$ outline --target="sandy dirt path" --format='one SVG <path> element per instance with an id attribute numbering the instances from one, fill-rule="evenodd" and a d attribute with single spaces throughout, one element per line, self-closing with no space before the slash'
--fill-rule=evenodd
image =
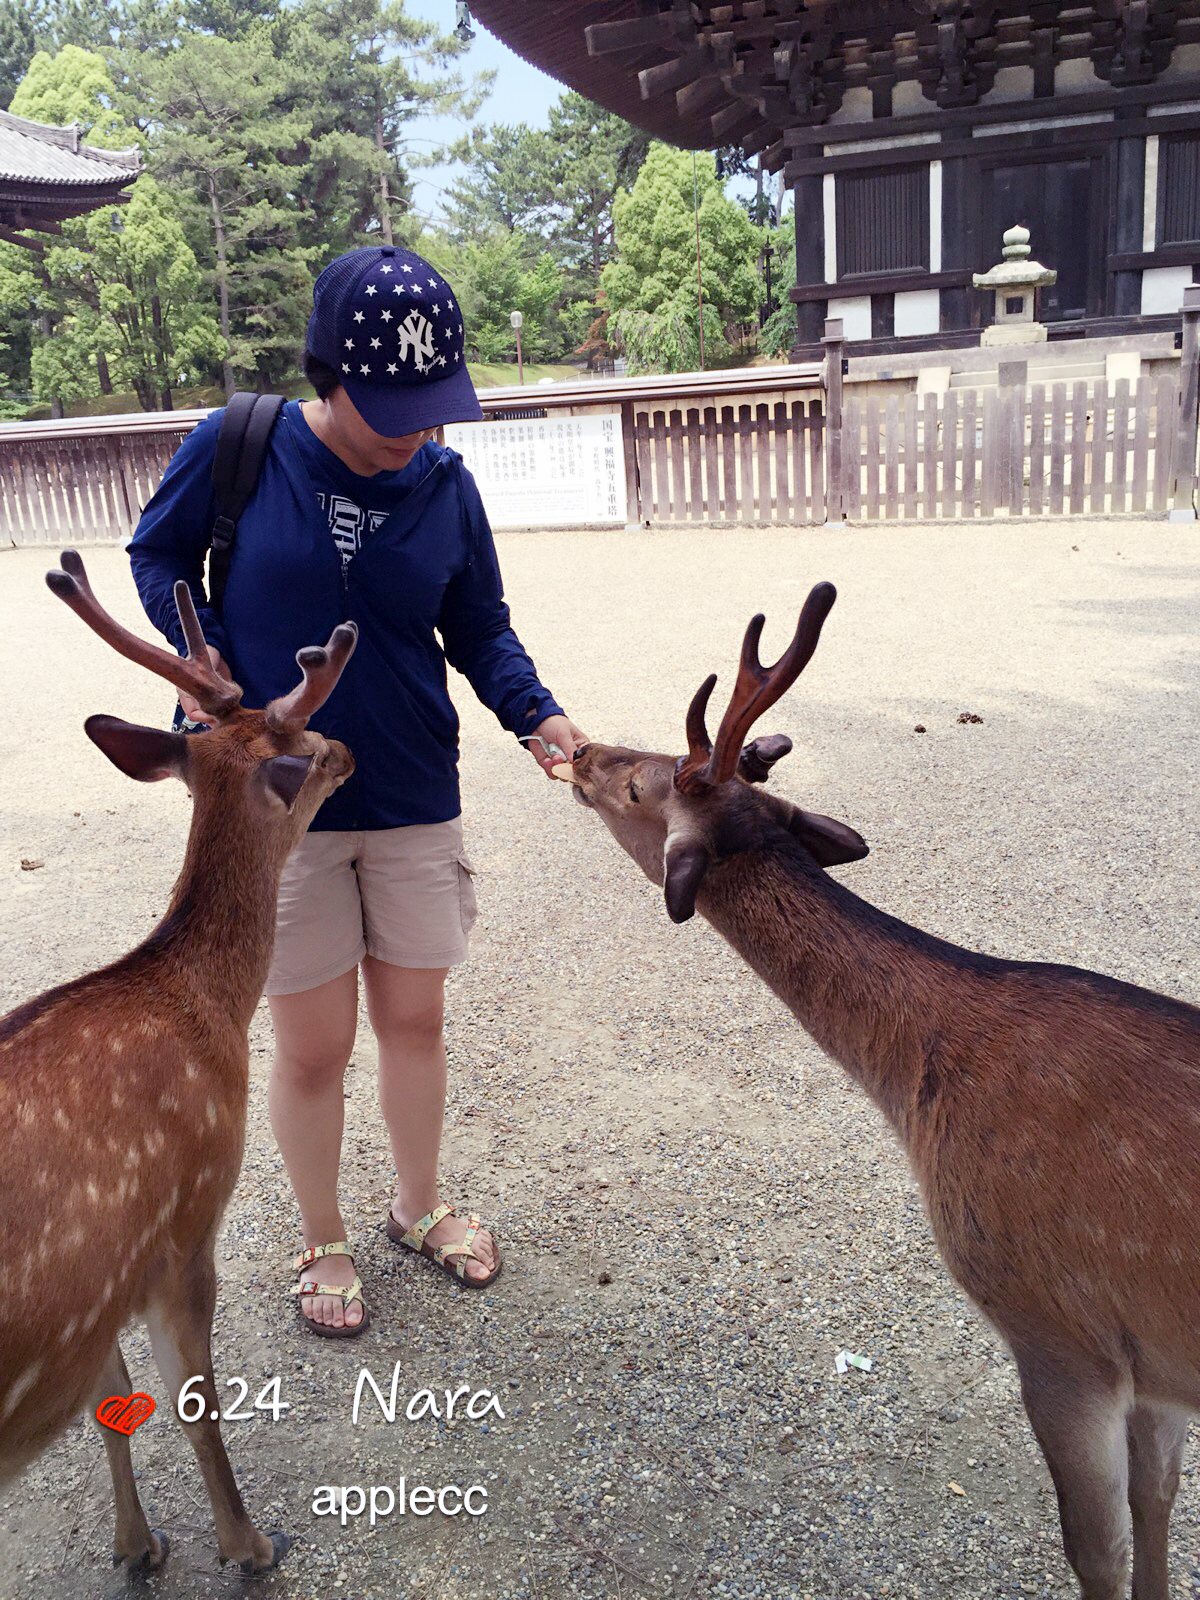
<path id="1" fill-rule="evenodd" d="M 270 1033 L 264 1007 L 254 1020 L 247 1160 L 221 1236 L 217 1381 L 242 1376 L 253 1398 L 276 1375 L 289 1411 L 225 1424 L 225 1439 L 252 1515 L 297 1537 L 282 1568 L 251 1591 L 285 1600 L 565 1600 L 573 1596 L 918 1597 L 1072 1596 L 1048 1481 L 1019 1405 L 1011 1360 L 939 1265 L 907 1166 L 879 1116 L 700 919 L 679 928 L 600 824 L 548 782 L 456 680 L 463 725 L 463 802 L 482 906 L 471 961 L 452 978 L 448 1027 L 452 1083 L 444 1151 L 444 1192 L 498 1224 L 508 1265 L 495 1290 L 472 1296 L 390 1247 L 381 1229 L 391 1174 L 375 1100 L 373 1043 L 364 1021 L 348 1081 L 344 1206 L 374 1319 L 364 1340 L 334 1345 L 304 1334 L 285 1290 L 297 1219 L 265 1115 Z M 592 736 L 646 748 L 681 749 L 686 702 L 711 669 L 728 689 L 748 616 L 766 610 L 765 660 L 782 649 L 810 583 L 832 578 L 841 593 L 812 666 L 766 722 L 797 742 L 773 780 L 781 792 L 859 828 L 873 853 L 838 873 L 862 896 L 945 937 L 991 953 L 1087 965 L 1195 1001 L 1200 998 L 1196 823 L 1200 546 L 1195 529 L 1155 522 L 499 536 L 515 623 L 550 686 Z M 112 769 L 81 733 L 93 710 L 162 724 L 170 692 L 102 646 L 43 586 L 50 551 L 0 553 L 1 1010 L 118 955 L 146 934 L 167 903 L 189 821 L 180 785 L 137 786 Z M 0 1492 L 0 1596 L 73 1600 L 111 1593 L 109 1484 L 95 1432 L 81 1420 L 17 1483 Z M 190 1450 L 163 1406 L 134 1439 L 142 1498 L 174 1548 L 153 1592 L 163 1600 L 245 1593 L 218 1565 L 209 1512 Z M 484 1485 L 486 1515 L 333 1519 L 312 1514 L 319 1485 L 398 1486 Z M 1200 1484 L 1189 1466 L 1173 1525 L 1177 1594 L 1200 1592 Z M 498 1396 L 504 1418 L 404 1420 L 409 1395 L 463 1385 Z M 87 555 L 96 592 L 131 625 L 144 627 L 120 551 Z M 355 1381 L 366 1366 L 386 1392 L 399 1362 L 400 1418 L 350 1420 Z M 161 1389 L 140 1329 L 124 1340 L 135 1385 Z M 871 1356 L 871 1374 L 833 1371 L 842 1346 Z"/>

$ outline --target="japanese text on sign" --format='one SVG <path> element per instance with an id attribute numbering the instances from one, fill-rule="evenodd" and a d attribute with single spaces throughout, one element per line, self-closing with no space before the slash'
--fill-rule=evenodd
<path id="1" fill-rule="evenodd" d="M 456 424 L 445 427 L 445 443 L 460 453 L 479 486 L 490 521 L 494 527 L 564 526 L 573 523 L 625 523 L 627 511 L 624 463 L 619 411 L 582 416 Z"/>

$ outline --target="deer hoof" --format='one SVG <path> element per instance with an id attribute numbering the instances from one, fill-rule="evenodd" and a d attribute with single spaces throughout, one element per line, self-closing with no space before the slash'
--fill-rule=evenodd
<path id="1" fill-rule="evenodd" d="M 151 1546 L 135 1559 L 128 1561 L 126 1565 L 126 1578 L 128 1583 L 132 1585 L 140 1583 L 153 1573 L 159 1570 L 166 1561 L 170 1548 L 170 1542 L 167 1533 L 161 1529 L 154 1529 L 151 1533 Z M 114 1567 L 119 1565 L 126 1559 L 118 1553 L 114 1553 L 113 1560 Z"/>
<path id="2" fill-rule="evenodd" d="M 262 1565 L 257 1565 L 251 1557 L 240 1563 L 241 1572 L 248 1576 L 270 1570 L 279 1564 L 292 1542 L 291 1537 L 279 1530 L 267 1535 L 272 1548 L 272 1555 L 270 1561 Z"/>

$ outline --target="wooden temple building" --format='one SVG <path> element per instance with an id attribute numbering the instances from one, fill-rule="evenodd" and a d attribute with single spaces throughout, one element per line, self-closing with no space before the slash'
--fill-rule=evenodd
<path id="1" fill-rule="evenodd" d="M 42 236 L 60 233 L 62 221 L 106 205 L 121 205 L 128 196 L 124 193 L 141 171 L 141 153 L 135 149 L 112 152 L 82 144 L 79 127 L 52 127 L 0 111 L 0 238 L 36 251 L 44 246 Z"/>
<path id="2" fill-rule="evenodd" d="M 975 344 L 992 307 L 970 279 L 998 261 L 1002 232 L 1016 223 L 1029 228 L 1036 258 L 1057 271 L 1057 283 L 1041 292 L 1039 313 L 1052 338 L 1111 336 L 1177 327 L 1184 288 L 1200 277 L 1200 0 L 820 0 L 549 0 L 470 0 L 475 17 L 534 65 L 661 139 L 692 149 L 740 145 L 784 177 L 795 193 L 798 357 L 818 353 L 824 318 L 837 317 L 862 354 Z"/>

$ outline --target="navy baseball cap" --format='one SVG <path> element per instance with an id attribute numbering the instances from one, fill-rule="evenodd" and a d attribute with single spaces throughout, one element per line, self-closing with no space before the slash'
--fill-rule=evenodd
<path id="1" fill-rule="evenodd" d="M 420 256 L 396 246 L 365 247 L 338 257 L 325 268 L 316 281 L 306 340 L 307 351 L 334 370 L 353 405 L 372 430 L 393 439 L 450 422 L 483 419 L 465 361 L 462 315 L 447 281 Z"/>

